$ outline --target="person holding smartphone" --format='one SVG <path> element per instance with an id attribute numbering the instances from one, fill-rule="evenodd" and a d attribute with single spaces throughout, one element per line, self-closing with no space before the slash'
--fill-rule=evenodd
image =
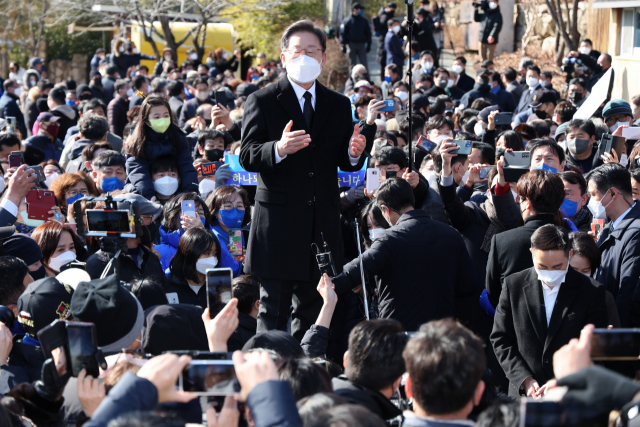
<path id="1" fill-rule="evenodd" d="M 222 244 L 229 246 L 229 231 L 232 229 L 240 229 L 250 223 L 250 210 L 248 193 L 245 189 L 238 185 L 225 185 L 216 189 L 207 200 L 214 222 L 212 230 Z M 243 237 L 243 249 L 242 254 L 235 256 L 236 260 L 244 261 L 244 234 Z"/>

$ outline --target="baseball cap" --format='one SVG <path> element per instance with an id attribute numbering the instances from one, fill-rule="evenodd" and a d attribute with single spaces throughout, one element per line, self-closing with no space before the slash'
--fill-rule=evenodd
<path id="1" fill-rule="evenodd" d="M 56 320 L 71 320 L 71 313 L 70 306 L 73 289 L 69 286 L 62 283 L 52 276 L 32 282 L 19 298 L 17 304 L 19 311 L 18 320 L 30 337 L 37 338 L 37 332 L 51 323 Z"/>
<path id="2" fill-rule="evenodd" d="M 60 117 L 56 116 L 49 112 L 43 112 L 38 115 L 37 120 L 39 124 L 44 122 L 53 123 L 60 121 Z"/>

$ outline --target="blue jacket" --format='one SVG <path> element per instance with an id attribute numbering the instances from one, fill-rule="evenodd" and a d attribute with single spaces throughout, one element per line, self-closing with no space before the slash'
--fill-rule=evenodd
<path id="1" fill-rule="evenodd" d="M 402 42 L 398 36 L 393 31 L 389 30 L 385 37 L 384 46 L 387 53 L 386 64 L 394 63 L 401 69 L 403 68 L 404 60 L 404 53 L 402 47 Z"/>
<path id="2" fill-rule="evenodd" d="M 145 160 L 131 155 L 127 155 L 126 164 L 126 169 L 127 177 L 125 183 L 125 190 L 129 192 L 134 192 L 140 194 L 149 200 L 155 195 L 155 191 L 149 168 L 150 165 L 159 157 L 166 155 L 175 155 L 178 166 L 178 172 L 181 179 L 178 193 L 199 191 L 197 173 L 193 165 L 193 161 L 186 138 L 182 132 L 176 129 L 178 133 L 182 146 L 178 153 L 174 153 L 173 145 L 169 139 L 169 130 L 163 134 L 156 133 L 150 127 L 146 127 Z"/>
<path id="3" fill-rule="evenodd" d="M 64 147 L 63 143 L 57 138 L 52 140 L 47 136 L 39 133 L 23 141 L 24 146 L 31 146 L 40 150 L 44 153 L 45 157 L 45 162 L 51 159 L 59 162 Z"/>
<path id="4" fill-rule="evenodd" d="M 460 105 L 461 105 L 467 108 L 478 98 L 484 98 L 489 100 L 494 105 L 498 103 L 498 99 L 496 95 L 491 92 L 488 86 L 484 87 L 477 83 L 475 83 L 472 90 L 464 94 L 460 101 Z"/>
<path id="5" fill-rule="evenodd" d="M 168 231 L 163 225 L 159 229 L 161 244 L 153 246 L 161 255 L 160 263 L 161 261 L 162 268 L 167 276 L 169 275 L 169 269 L 171 261 L 177 250 L 180 239 L 185 230 L 179 229 L 172 232 Z M 219 267 L 224 268 L 231 268 L 233 272 L 233 276 L 236 277 L 240 275 L 242 271 L 242 264 L 235 260 L 231 254 L 230 254 L 225 242 L 220 240 L 216 232 L 210 226 L 209 230 L 213 232 L 218 238 L 221 247 L 221 251 Z"/>
<path id="6" fill-rule="evenodd" d="M 498 104 L 501 111 L 506 112 L 512 112 L 516 109 L 517 105 L 515 100 L 512 94 L 503 89 L 501 89 L 497 92 L 496 96 L 498 100 Z"/>
<path id="7" fill-rule="evenodd" d="M 20 131 L 22 138 L 26 138 L 28 136 L 23 113 L 17 103 L 19 97 L 15 95 L 10 94 L 9 92 L 5 92 L 0 98 L 0 118 L 15 117 L 16 119 L 16 129 Z"/>

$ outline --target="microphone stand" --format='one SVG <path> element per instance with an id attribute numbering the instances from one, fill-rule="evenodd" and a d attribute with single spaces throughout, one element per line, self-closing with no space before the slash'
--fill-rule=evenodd
<path id="1" fill-rule="evenodd" d="M 408 69 L 407 73 L 409 88 L 409 95 L 408 99 L 409 103 L 408 110 L 408 133 L 409 151 L 408 149 L 409 163 L 408 170 L 410 173 L 413 169 L 413 143 L 412 139 L 413 135 L 412 112 L 412 94 L 413 90 L 412 77 L 412 63 L 411 50 L 409 47 L 409 52 Z M 408 42 L 410 47 L 413 36 L 414 15 L 413 4 L 413 0 L 405 0 L 405 4 L 407 5 L 407 11 L 408 31 L 409 37 Z"/>
<path id="2" fill-rule="evenodd" d="M 358 221 L 356 217 L 355 221 L 355 225 L 357 241 L 359 256 L 361 275 L 362 287 L 363 291 L 365 314 L 366 320 L 370 320 L 368 305 L 367 293 L 366 288 L 365 278 L 363 266 L 363 261 L 361 247 L 361 242 L 359 226 Z"/>

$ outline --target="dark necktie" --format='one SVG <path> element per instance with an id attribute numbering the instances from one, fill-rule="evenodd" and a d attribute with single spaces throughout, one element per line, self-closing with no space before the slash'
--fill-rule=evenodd
<path id="1" fill-rule="evenodd" d="M 303 113 L 307 127 L 307 131 L 311 131 L 313 121 L 314 111 L 311 102 L 312 95 L 310 92 L 306 91 L 303 96 L 305 100 L 303 108 Z"/>

